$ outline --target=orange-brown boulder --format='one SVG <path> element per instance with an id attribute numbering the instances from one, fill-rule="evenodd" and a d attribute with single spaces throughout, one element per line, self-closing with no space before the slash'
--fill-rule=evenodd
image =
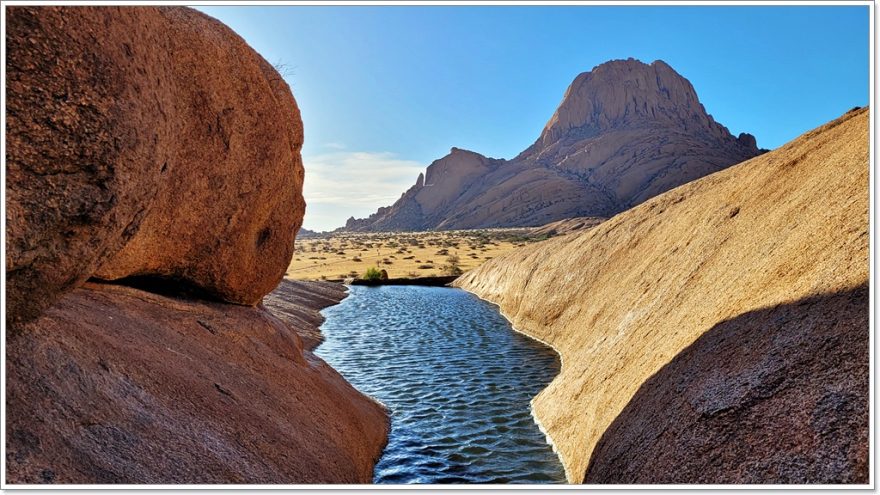
<path id="1" fill-rule="evenodd" d="M 230 29 L 213 19 L 189 8 L 115 7 L 12 7 L 8 9 L 7 234 L 8 322 L 17 323 L 34 318 L 60 295 L 92 276 L 112 280 L 133 276 L 156 276 L 195 285 L 221 300 L 254 305 L 283 277 L 303 215 L 301 147 L 302 126 L 297 106 L 286 84 L 274 69 Z"/>
<path id="2" fill-rule="evenodd" d="M 6 202 L 7 322 L 16 323 L 34 318 L 64 292 L 81 283 L 136 232 L 162 182 L 164 164 L 170 162 L 175 129 L 171 126 L 174 88 L 165 53 L 167 21 L 154 9 L 14 7 L 7 8 L 6 41 L 7 45 Z"/>
<path id="3" fill-rule="evenodd" d="M 201 287 L 224 301 L 253 305 L 280 283 L 291 258 L 295 234 L 301 225 L 305 207 L 302 196 L 303 170 L 300 154 L 304 134 L 299 111 L 288 86 L 273 67 L 224 24 L 190 9 L 162 9 L 160 14 L 168 21 L 168 35 L 175 43 L 169 51 L 177 83 L 175 98 L 176 125 L 174 154 L 170 157 L 165 179 L 136 234 L 96 272 L 97 277 L 108 280 L 147 275 L 183 280 Z"/>
<path id="4" fill-rule="evenodd" d="M 296 331 L 316 331 L 307 323 L 291 327 L 262 308 L 168 297 L 124 286 L 88 283 L 66 295 L 7 342 L 7 483 L 370 483 L 374 464 L 384 445 L 388 428 L 384 407 L 360 393 L 318 357 L 305 350 Z M 332 300 L 304 297 L 286 303 L 302 313 L 314 313 Z"/>

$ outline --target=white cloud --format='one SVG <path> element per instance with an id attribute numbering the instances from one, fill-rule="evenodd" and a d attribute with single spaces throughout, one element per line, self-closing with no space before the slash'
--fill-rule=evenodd
<path id="1" fill-rule="evenodd" d="M 382 206 L 388 206 L 398 199 L 403 192 L 415 183 L 418 174 L 424 170 L 424 165 L 411 160 L 404 160 L 389 152 L 349 152 L 340 151 L 303 157 L 305 169 L 304 195 L 307 205 L 304 227 L 315 230 L 329 230 L 344 225 L 346 219 L 351 216 L 359 218 L 367 216 Z"/>
<path id="2" fill-rule="evenodd" d="M 329 142 L 322 144 L 323 148 L 335 150 L 342 150 L 346 149 L 346 145 L 342 143 L 338 142 Z"/>

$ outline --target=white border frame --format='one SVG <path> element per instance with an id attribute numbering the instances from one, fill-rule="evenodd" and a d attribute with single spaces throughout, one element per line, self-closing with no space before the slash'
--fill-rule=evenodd
<path id="1" fill-rule="evenodd" d="M 57 490 L 203 490 L 332 490 L 337 491 L 360 490 L 432 490 L 440 492 L 466 490 L 529 490 L 533 491 L 568 490 L 759 490 L 776 489 L 799 490 L 874 490 L 875 486 L 875 354 L 875 245 L 875 137 L 875 50 L 877 43 L 875 35 L 875 5 L 873 0 L 808 0 L 792 1 L 772 0 L 768 1 L 750 0 L 689 1 L 605 0 L 592 1 L 582 0 L 497 0 L 428 0 L 424 1 L 354 0 L 267 0 L 244 3 L 240 1 L 211 1 L 155 0 L 151 1 L 117 0 L 104 1 L 92 0 L 2 0 L 0 4 L 0 23 L 3 27 L 3 38 L 0 42 L 0 59 L 6 62 L 6 6 L 51 5 L 79 6 L 92 5 L 104 6 L 121 5 L 141 6 L 160 5 L 193 6 L 493 6 L 499 7 L 510 6 L 867 6 L 869 10 L 869 86 L 870 127 L 869 166 L 869 275 L 869 351 L 869 483 L 860 485 L 600 485 L 596 484 L 562 485 L 358 485 L 333 484 L 311 485 L 298 484 L 282 485 L 234 485 L 230 484 L 156 485 L 122 484 L 106 485 L 82 484 L 48 485 L 36 484 L 10 485 L 6 483 L 6 339 L 5 317 L 0 326 L 0 345 L 3 351 L 0 361 L 2 380 L 0 384 L 3 400 L 0 410 L 2 453 L 0 460 L 0 490 L 52 491 Z M 0 150 L 4 166 L 0 172 L 4 201 L 0 220 L 5 240 L 6 224 L 5 192 L 6 188 L 6 127 L 4 122 Z M 3 272 L 0 293 L 5 316 L 6 286 L 6 257 L 4 241 L 0 263 Z M 5 72 L 1 82 L 0 111 L 6 116 L 6 81 Z"/>

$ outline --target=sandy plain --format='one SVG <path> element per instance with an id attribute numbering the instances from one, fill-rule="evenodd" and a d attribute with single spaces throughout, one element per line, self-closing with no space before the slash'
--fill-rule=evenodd
<path id="1" fill-rule="evenodd" d="M 490 229 L 447 231 L 355 233 L 351 232 L 319 234 L 314 237 L 297 237 L 294 254 L 286 273 L 286 278 L 298 280 L 337 280 L 352 277 L 362 277 L 370 266 L 386 270 L 390 278 L 409 278 L 448 275 L 456 263 L 463 273 L 475 268 L 487 261 L 512 250 L 548 238 L 547 234 L 534 235 L 531 228 L 513 229 Z"/>

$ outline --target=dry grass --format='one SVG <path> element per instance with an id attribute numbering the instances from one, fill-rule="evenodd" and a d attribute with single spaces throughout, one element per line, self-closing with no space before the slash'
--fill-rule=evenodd
<path id="1" fill-rule="evenodd" d="M 429 232 L 340 233 L 296 239 L 294 257 L 286 273 L 287 278 L 301 280 L 341 279 L 351 276 L 362 276 L 370 266 L 386 270 L 390 278 L 407 278 L 446 275 L 444 268 L 450 256 L 458 256 L 460 268 L 466 272 L 495 257 L 538 240 L 544 240 L 546 236 L 531 236 L 532 229 L 493 229 Z"/>

